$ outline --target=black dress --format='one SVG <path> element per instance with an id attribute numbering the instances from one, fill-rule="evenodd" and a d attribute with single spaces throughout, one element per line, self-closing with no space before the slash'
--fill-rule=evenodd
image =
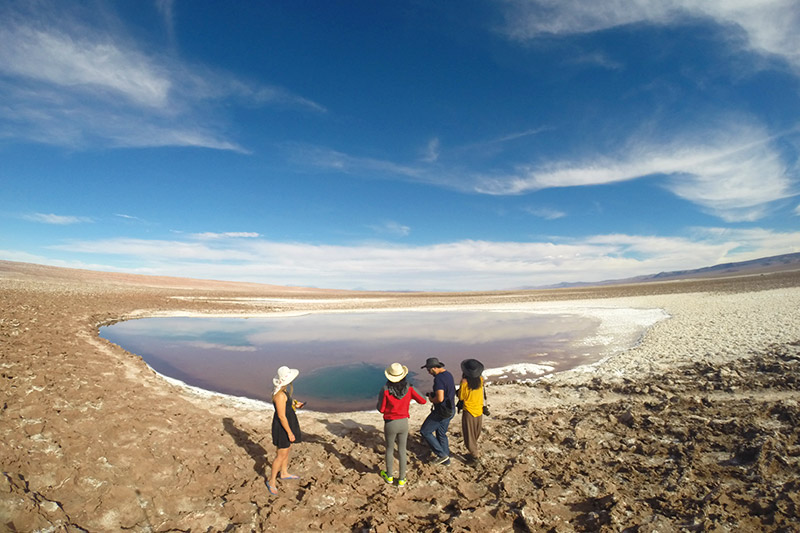
<path id="1" fill-rule="evenodd" d="M 293 407 L 293 402 L 290 394 L 283 392 L 287 395 L 286 412 L 286 417 L 290 428 L 295 437 L 295 442 L 290 442 L 288 434 L 282 425 L 277 413 L 277 409 L 273 399 L 273 405 L 275 408 L 272 424 L 272 440 L 274 445 L 279 449 L 289 448 L 293 444 L 301 442 L 301 433 L 297 416 Z"/>

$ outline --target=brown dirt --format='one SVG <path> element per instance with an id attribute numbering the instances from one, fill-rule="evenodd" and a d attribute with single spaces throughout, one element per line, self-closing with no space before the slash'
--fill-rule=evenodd
<path id="1" fill-rule="evenodd" d="M 267 493 L 263 477 L 274 454 L 269 433 L 272 412 L 216 396 L 200 396 L 164 381 L 134 355 L 97 337 L 98 324 L 160 312 L 248 312 L 490 303 L 497 293 L 437 294 L 354 293 L 95 273 L 0 261 L 0 531 L 300 531 L 549 531 L 558 532 L 799 531 L 800 497 L 800 326 L 792 316 L 775 341 L 719 353 L 706 347 L 725 343 L 713 338 L 701 349 L 655 327 L 654 340 L 629 353 L 624 374 L 602 371 L 524 384 L 493 385 L 488 392 L 493 415 L 485 421 L 482 464 L 467 467 L 457 456 L 449 468 L 431 466 L 420 458 L 426 449 L 415 436 L 410 439 L 409 485 L 404 489 L 386 485 L 378 476 L 383 454 L 382 424 L 378 413 L 300 414 L 306 440 L 292 450 L 292 469 L 302 480 L 282 483 L 277 498 Z M 734 301 L 752 294 L 796 294 L 800 273 L 792 272 L 738 278 L 502 294 L 504 302 L 648 297 L 675 305 L 670 295 L 704 295 L 701 304 Z M 631 368 L 651 346 L 671 346 L 681 359 L 668 365 Z M 754 316 L 735 316 L 725 308 L 717 313 L 735 321 L 729 328 L 744 329 Z M 462 450 L 458 420 L 451 425 L 451 448 Z M 699 314 L 675 314 L 683 332 Z M 234 300 L 247 297 L 305 298 L 279 302 Z M 418 428 L 425 409 L 412 414 L 412 428 Z"/>

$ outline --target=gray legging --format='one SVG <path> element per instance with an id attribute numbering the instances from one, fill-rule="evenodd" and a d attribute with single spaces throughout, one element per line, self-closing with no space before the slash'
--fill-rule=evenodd
<path id="1" fill-rule="evenodd" d="M 407 458 L 406 449 L 409 427 L 408 418 L 401 418 L 403 419 L 389 420 L 385 421 L 384 429 L 386 441 L 385 468 L 387 475 L 393 477 L 394 449 L 396 439 L 397 441 L 399 456 L 399 479 L 405 479 Z"/>

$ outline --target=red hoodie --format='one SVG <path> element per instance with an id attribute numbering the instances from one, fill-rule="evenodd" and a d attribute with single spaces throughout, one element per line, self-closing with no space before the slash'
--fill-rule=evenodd
<path id="1" fill-rule="evenodd" d="M 418 404 L 426 404 L 426 399 L 419 395 L 413 387 L 409 385 L 406 393 L 402 398 L 398 398 L 391 394 L 385 385 L 378 399 L 377 410 L 383 414 L 384 420 L 396 420 L 404 418 L 409 418 L 409 408 L 411 400 L 414 399 Z"/>

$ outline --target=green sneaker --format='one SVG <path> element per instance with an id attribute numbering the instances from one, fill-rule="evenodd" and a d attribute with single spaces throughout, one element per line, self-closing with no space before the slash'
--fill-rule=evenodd
<path id="1" fill-rule="evenodd" d="M 384 470 L 380 470 L 380 475 L 387 483 L 392 484 L 394 480 L 394 478 L 393 477 L 388 475 Z"/>
<path id="2" fill-rule="evenodd" d="M 406 484 L 406 480 L 404 479 L 399 479 L 398 482 L 398 487 L 404 487 Z"/>

